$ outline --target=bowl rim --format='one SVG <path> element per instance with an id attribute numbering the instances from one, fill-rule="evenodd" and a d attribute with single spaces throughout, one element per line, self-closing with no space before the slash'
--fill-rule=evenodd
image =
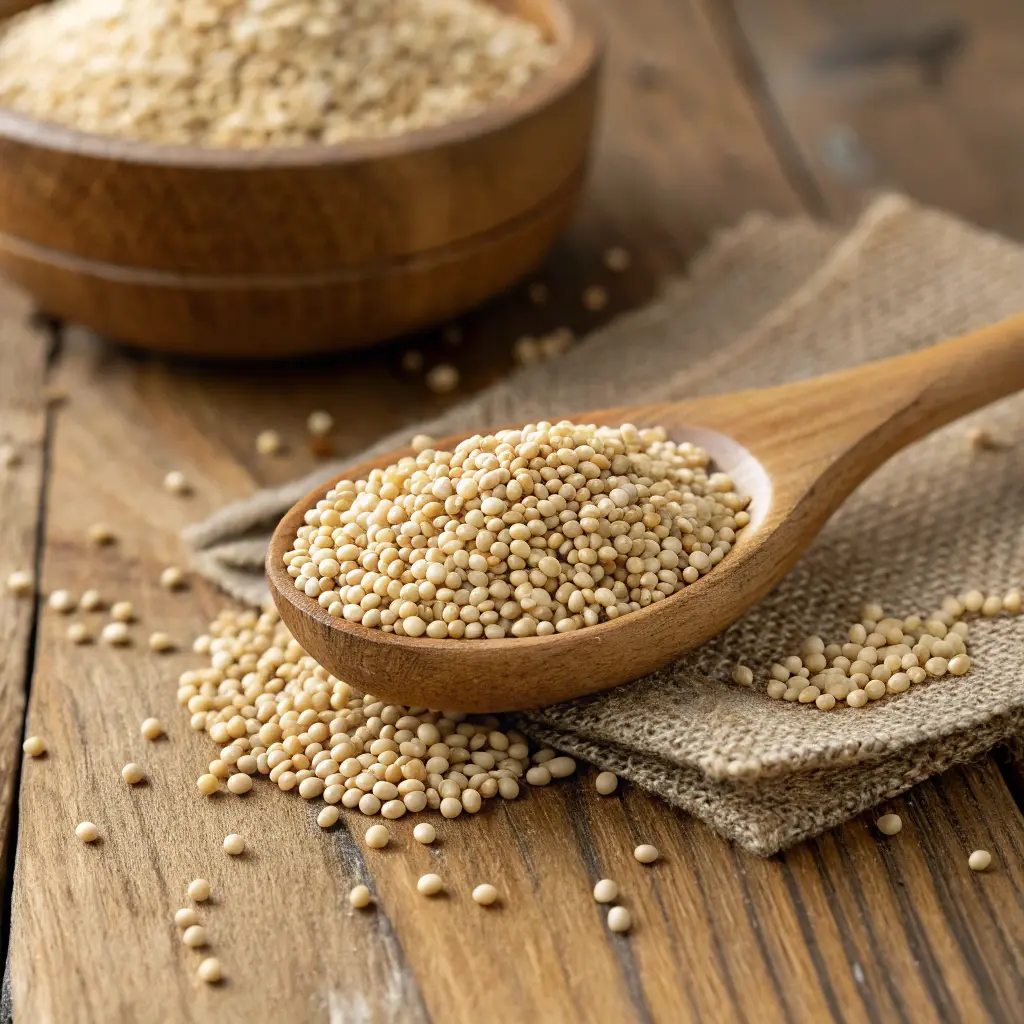
<path id="1" fill-rule="evenodd" d="M 80 130 L 0 107 L 0 142 L 8 140 L 50 150 L 132 164 L 169 166 L 202 170 L 244 170 L 339 167 L 414 155 L 491 135 L 523 121 L 566 96 L 602 62 L 605 45 L 603 35 L 579 0 L 544 0 L 552 12 L 556 35 L 567 43 L 559 59 L 514 98 L 464 118 L 394 136 L 361 139 L 330 145 L 310 144 L 292 147 L 236 148 L 169 145 Z"/>

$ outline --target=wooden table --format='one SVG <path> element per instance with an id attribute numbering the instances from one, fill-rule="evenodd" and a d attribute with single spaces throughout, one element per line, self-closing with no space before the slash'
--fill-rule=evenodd
<path id="1" fill-rule="evenodd" d="M 734 0 L 633 0 L 600 5 L 611 43 L 603 127 L 588 204 L 545 272 L 554 299 L 540 310 L 512 296 L 468 318 L 459 348 L 429 334 L 368 354 L 264 368 L 179 364 L 106 346 L 77 330 L 30 324 L 26 302 L 5 290 L 0 301 L 0 443 L 14 441 L 24 463 L 0 475 L 0 580 L 15 568 L 36 567 L 44 594 L 61 586 L 135 601 L 142 636 L 161 628 L 184 643 L 185 654 L 71 646 L 65 620 L 37 602 L 0 599 L 0 830 L 6 852 L 3 921 L 18 1020 L 27 1022 L 432 1021 L 1020 1021 L 1024 1014 L 1024 776 L 1006 754 L 949 773 L 894 802 L 908 824 L 898 839 L 880 842 L 867 816 L 769 861 L 742 855 L 701 825 L 632 787 L 612 800 L 597 797 L 589 774 L 445 827 L 437 848 L 412 848 L 410 821 L 397 822 L 394 849 L 365 851 L 362 819 L 321 835 L 303 803 L 258 784 L 249 798 L 202 799 L 193 782 L 212 752 L 207 738 L 192 733 L 174 698 L 176 674 L 197 661 L 187 644 L 225 600 L 200 583 L 177 595 L 156 585 L 160 568 L 179 559 L 178 530 L 226 501 L 314 466 L 303 442 L 306 413 L 322 406 L 336 413 L 338 455 L 459 398 L 438 398 L 400 368 L 402 351 L 415 345 L 431 363 L 453 359 L 463 371 L 463 394 L 507 371 L 512 340 L 526 329 L 592 326 L 601 319 L 580 309 L 580 289 L 598 277 L 602 249 L 622 243 L 635 255 L 632 270 L 614 281 L 611 314 L 641 303 L 665 276 L 682 270 L 714 230 L 753 208 L 847 218 L 873 189 L 892 186 L 1006 233 L 1024 238 L 1024 8 L 1010 0 Z M 203 912 L 228 980 L 213 988 L 194 981 L 197 955 L 181 946 L 171 919 L 194 876 L 211 879 L 217 897 Z M 601 875 L 624 881 L 637 925 L 627 938 L 609 934 L 589 889 Z M 426 904 L 413 883 L 431 865 L 446 876 L 453 896 Z M 252 438 L 272 426 L 292 441 L 287 458 L 257 457 Z M 485 911 L 466 900 L 467 887 L 487 878 L 502 888 L 503 905 Z M 50 755 L 19 767 L 25 709 L 28 731 L 48 738 Z M 372 879 L 377 909 L 357 914 L 346 905 L 350 885 Z M 101 519 L 116 528 L 118 543 L 100 551 L 85 543 L 86 526 Z M 992 850 L 997 868 L 983 877 L 968 872 L 965 853 L 976 845 Z M 167 496 L 161 479 L 180 468 L 195 484 L 191 500 Z M 129 758 L 146 763 L 152 781 L 129 790 L 118 771 Z M 219 848 L 228 831 L 249 836 L 251 854 L 231 862 Z M 148 714 L 166 722 L 170 739 L 151 746 L 137 732 Z M 664 861 L 642 870 L 630 853 L 637 841 L 656 842 Z M 96 820 L 104 839 L 88 847 L 72 836 L 79 819 Z"/>

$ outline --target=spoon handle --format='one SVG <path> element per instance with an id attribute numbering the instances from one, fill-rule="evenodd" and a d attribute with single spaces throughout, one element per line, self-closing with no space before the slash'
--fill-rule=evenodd
<path id="1" fill-rule="evenodd" d="M 824 484 L 829 492 L 825 504 L 835 509 L 857 484 L 894 453 L 945 424 L 1024 387 L 1024 318 L 1023 314 L 921 351 L 778 387 L 721 397 L 729 400 L 730 409 L 707 409 L 715 422 L 708 424 L 724 431 L 729 429 L 720 413 L 729 412 L 737 428 L 731 434 L 760 458 L 777 486 L 786 482 L 795 493 L 804 485 L 818 489 Z"/>

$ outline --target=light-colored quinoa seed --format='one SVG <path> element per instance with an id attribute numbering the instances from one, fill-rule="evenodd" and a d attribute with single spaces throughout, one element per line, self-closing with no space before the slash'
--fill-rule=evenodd
<path id="1" fill-rule="evenodd" d="M 144 769 L 137 763 L 132 762 L 124 765 L 121 771 L 121 775 L 124 781 L 130 785 L 134 785 L 142 781 L 145 777 Z"/>
<path id="2" fill-rule="evenodd" d="M 637 861 L 643 864 L 650 864 L 655 862 L 660 856 L 659 850 L 655 846 L 648 844 L 641 844 L 636 847 L 634 851 L 634 856 Z"/>
<path id="3" fill-rule="evenodd" d="M 88 643 L 91 639 L 91 635 L 88 628 L 85 624 L 78 622 L 73 622 L 68 627 L 66 633 L 67 639 L 71 642 L 79 645 Z"/>
<path id="4" fill-rule="evenodd" d="M 183 944 L 191 948 L 201 948 L 207 944 L 207 936 L 205 928 L 201 925 L 191 925 L 185 929 L 181 936 L 181 940 Z"/>
<path id="5" fill-rule="evenodd" d="M 433 449 L 435 443 L 435 439 L 429 435 L 423 434 L 417 434 L 412 437 L 410 444 L 414 451 L 418 454 L 429 449 Z"/>
<path id="6" fill-rule="evenodd" d="M 246 846 L 244 838 L 240 835 L 236 834 L 230 834 L 225 837 L 222 845 L 226 854 L 235 857 L 239 856 L 244 853 Z"/>
<path id="7" fill-rule="evenodd" d="M 989 851 L 985 850 L 975 850 L 969 855 L 968 864 L 970 870 L 977 872 L 982 872 L 987 870 L 992 864 L 992 857 Z"/>
<path id="8" fill-rule="evenodd" d="M 371 901 L 371 895 L 367 886 L 360 884 L 350 889 L 349 898 L 350 905 L 357 909 L 361 909 L 367 907 Z"/>
<path id="9" fill-rule="evenodd" d="M 211 887 L 209 882 L 201 877 L 192 881 L 189 885 L 187 891 L 189 898 L 196 902 L 205 902 L 210 898 L 211 892 Z"/>
<path id="10" fill-rule="evenodd" d="M 498 890 L 491 884 L 485 883 L 476 886 L 472 891 L 472 899 L 480 905 L 485 906 L 491 905 L 497 901 L 499 897 Z"/>
<path id="11" fill-rule="evenodd" d="M 390 840 L 390 835 L 386 827 L 378 824 L 374 825 L 367 829 L 365 836 L 366 845 L 372 849 L 382 849 L 386 847 Z"/>
<path id="12" fill-rule="evenodd" d="M 99 591 L 94 589 L 90 589 L 85 591 L 79 601 L 79 610 L 87 612 L 95 611 L 102 608 L 103 600 Z"/>
<path id="13" fill-rule="evenodd" d="M 199 790 L 203 795 L 208 796 L 218 792 L 220 787 L 220 781 L 218 777 L 210 773 L 207 773 L 200 776 L 197 781 L 197 786 Z"/>
<path id="14" fill-rule="evenodd" d="M 161 573 L 159 579 L 160 585 L 166 589 L 171 590 L 182 589 L 185 585 L 185 574 L 178 566 L 167 566 Z"/>
<path id="15" fill-rule="evenodd" d="M 67 614 L 76 609 L 77 603 L 71 592 L 65 589 L 60 589 L 52 592 L 48 599 L 48 604 L 50 608 L 59 613 L 63 614 Z"/>
<path id="16" fill-rule="evenodd" d="M 111 618 L 116 621 L 128 623 L 133 621 L 135 617 L 134 605 L 129 601 L 120 601 L 114 603 L 111 607 L 110 612 Z"/>
<path id="17" fill-rule="evenodd" d="M 215 957 L 204 958 L 197 969 L 197 977 L 202 981 L 209 984 L 213 984 L 219 982 L 223 977 L 223 969 L 221 961 Z"/>
<path id="18" fill-rule="evenodd" d="M 892 813 L 887 813 L 879 817 L 876 822 L 876 826 L 883 835 L 890 836 L 898 834 L 901 830 L 903 825 L 902 820 L 899 815 Z"/>
<path id="19" fill-rule="evenodd" d="M 595 788 L 599 794 L 605 796 L 613 794 L 617 790 L 619 778 L 612 772 L 600 772 L 595 779 Z"/>
<path id="20" fill-rule="evenodd" d="M 310 435 L 314 437 L 323 437 L 329 434 L 334 426 L 334 417 L 327 410 L 313 410 L 308 416 L 306 422 L 307 430 Z"/>
<path id="21" fill-rule="evenodd" d="M 404 352 L 401 359 L 401 365 L 404 372 L 411 374 L 417 374 L 423 369 L 424 363 L 424 358 L 423 353 L 418 350 L 410 349 Z"/>
<path id="22" fill-rule="evenodd" d="M 34 575 L 31 571 L 25 570 L 15 570 L 9 574 L 6 581 L 6 585 L 8 592 L 15 596 L 22 597 L 28 596 L 33 593 L 34 585 Z"/>
<path id="23" fill-rule="evenodd" d="M 436 831 L 433 825 L 425 822 L 417 824 L 414 828 L 413 833 L 414 839 L 421 844 L 428 845 L 433 843 L 436 839 Z"/>
<path id="24" fill-rule="evenodd" d="M 594 900 L 600 903 L 610 903 L 619 897 L 619 886 L 614 880 L 608 879 L 601 879 L 595 885 L 593 891 Z"/>
<path id="25" fill-rule="evenodd" d="M 95 546 L 101 547 L 114 543 L 116 536 L 111 527 L 105 523 L 99 522 L 91 525 L 87 530 L 87 540 Z"/>
<path id="26" fill-rule="evenodd" d="M 450 122 L 515 98 L 555 61 L 558 50 L 535 25 L 478 0 L 278 0 L 272 3 L 183 2 L 170 0 L 122 3 L 105 0 L 61 0 L 15 17 L 0 37 L 0 104 L 25 114 L 84 130 L 166 144 L 253 148 L 342 143 L 361 138 L 393 136 Z"/>
<path id="27" fill-rule="evenodd" d="M 75 829 L 76 836 L 82 841 L 86 843 L 93 843 L 99 836 L 99 831 L 97 827 L 94 823 L 87 821 L 82 821 Z"/>
<path id="28" fill-rule="evenodd" d="M 174 650 L 174 643 L 170 636 L 166 633 L 158 631 L 150 634 L 148 641 L 149 649 L 155 653 L 165 653 Z"/>
<path id="29" fill-rule="evenodd" d="M 179 928 L 184 929 L 199 924 L 200 920 L 198 913 L 194 908 L 189 907 L 179 909 L 175 914 L 175 923 Z"/>
<path id="30" fill-rule="evenodd" d="M 461 376 L 457 367 L 447 363 L 441 363 L 430 368 L 425 375 L 425 382 L 429 390 L 438 394 L 445 394 L 455 390 L 459 385 Z"/>
<path id="31" fill-rule="evenodd" d="M 145 739 L 153 741 L 158 739 L 165 735 L 165 731 L 163 726 L 157 718 L 146 718 L 141 724 L 140 729 L 141 734 Z"/>
<path id="32" fill-rule="evenodd" d="M 114 621 L 105 624 L 101 631 L 100 637 L 104 642 L 113 646 L 123 646 L 129 644 L 131 640 L 130 632 L 126 623 L 121 621 Z"/>
<path id="33" fill-rule="evenodd" d="M 607 921 L 608 927 L 612 932 L 621 933 L 628 932 L 632 925 L 632 918 L 628 909 L 621 906 L 614 906 L 608 911 Z"/>
<path id="34" fill-rule="evenodd" d="M 629 251 L 620 246 L 615 246 L 607 249 L 604 254 L 603 259 L 605 267 L 615 273 L 622 273 L 629 269 L 632 259 Z"/>
<path id="35" fill-rule="evenodd" d="M 280 435 L 276 430 L 268 429 L 259 433 L 255 440 L 255 446 L 258 453 L 262 455 L 273 456 L 280 454 L 283 450 L 283 442 Z"/>
<path id="36" fill-rule="evenodd" d="M 164 489 L 170 493 L 180 496 L 187 496 L 191 491 L 191 486 L 187 478 L 183 472 L 175 470 L 169 472 L 165 475 L 163 483 Z M 0 42 L 0 48 L 2 48 L 2 42 Z"/>
<path id="37" fill-rule="evenodd" d="M 310 511 L 284 561 L 297 586 L 332 615 L 403 636 L 462 639 L 548 635 L 596 625 L 663 600 L 710 571 L 732 548 L 748 499 L 736 493 L 728 476 L 710 471 L 707 454 L 694 446 L 667 441 L 664 430 L 583 426 L 564 422 L 531 424 L 522 429 L 466 439 L 452 452 L 426 450 L 383 470 L 374 470 L 366 481 L 341 481 Z"/>
<path id="38" fill-rule="evenodd" d="M 583 292 L 581 298 L 582 303 L 585 309 L 591 312 L 598 312 L 604 309 L 608 303 L 608 294 L 606 289 L 600 285 L 590 285 Z"/>
<path id="39" fill-rule="evenodd" d="M 444 886 L 442 878 L 436 874 L 425 874 L 418 879 L 417 884 L 417 890 L 421 895 L 432 896 L 438 894 L 443 890 Z"/>
<path id="40" fill-rule="evenodd" d="M 33 758 L 38 757 L 45 753 L 47 749 L 47 745 L 44 739 L 38 736 L 31 736 L 26 738 L 22 745 L 23 752 L 28 756 Z"/>

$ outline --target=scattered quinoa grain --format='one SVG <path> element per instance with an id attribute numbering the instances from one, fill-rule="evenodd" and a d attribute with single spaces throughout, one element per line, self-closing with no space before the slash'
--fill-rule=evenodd
<path id="1" fill-rule="evenodd" d="M 349 902 L 354 908 L 361 909 L 367 907 L 371 901 L 371 895 L 367 886 L 361 884 L 353 887 L 349 894 Z"/>
<path id="2" fill-rule="evenodd" d="M 325 829 L 331 827 L 336 824 L 340 817 L 340 813 L 336 805 L 327 805 L 318 814 L 316 819 L 318 826 Z"/>
<path id="3" fill-rule="evenodd" d="M 94 589 L 89 589 L 84 592 L 79 602 L 79 609 L 83 611 L 89 612 L 97 610 L 102 607 L 103 601 L 100 592 Z"/>
<path id="4" fill-rule="evenodd" d="M 82 821 L 75 829 L 76 836 L 82 841 L 86 843 L 94 842 L 99 837 L 99 831 L 96 825 L 88 821 Z"/>
<path id="5" fill-rule="evenodd" d="M 223 969 L 221 961 L 217 958 L 213 957 L 207 957 L 202 961 L 197 969 L 197 975 L 199 979 L 205 983 L 212 984 L 219 982 L 223 976 Z"/>
<path id="6" fill-rule="evenodd" d="M 226 784 L 227 788 L 232 794 L 241 795 L 248 793 L 253 788 L 253 782 L 251 777 L 247 774 L 240 772 L 229 777 Z"/>
<path id="7" fill-rule="evenodd" d="M 205 928 L 200 925 L 191 925 L 184 930 L 181 937 L 183 944 L 191 948 L 199 948 L 207 945 L 207 938 Z"/>
<path id="8" fill-rule="evenodd" d="M 67 639 L 72 643 L 81 645 L 90 641 L 91 636 L 87 627 L 83 623 L 75 622 L 69 625 L 66 632 Z"/>
<path id="9" fill-rule="evenodd" d="M 255 442 L 255 446 L 258 453 L 262 455 L 272 456 L 280 454 L 283 448 L 283 443 L 281 438 L 277 431 L 269 429 L 261 432 L 257 435 Z"/>
<path id="10" fill-rule="evenodd" d="M 417 454 L 434 447 L 435 439 L 429 435 L 423 434 L 417 434 L 412 437 L 410 445 Z"/>
<path id="11" fill-rule="evenodd" d="M 972 661 L 970 657 L 964 654 L 953 656 L 948 665 L 948 670 L 952 675 L 959 676 L 965 675 L 970 669 L 972 665 Z"/>
<path id="12" fill-rule="evenodd" d="M 179 567 L 175 566 L 169 566 L 161 572 L 159 579 L 160 585 L 166 589 L 173 590 L 182 588 L 185 584 L 185 575 Z"/>
<path id="13" fill-rule="evenodd" d="M 184 929 L 199 924 L 200 920 L 198 913 L 194 908 L 181 908 L 175 914 L 175 924 L 180 928 Z"/>
<path id="14" fill-rule="evenodd" d="M 623 933 L 630 930 L 632 923 L 631 914 L 627 908 L 620 906 L 614 906 L 608 911 L 607 922 L 610 930 L 617 933 Z"/>
<path id="15" fill-rule="evenodd" d="M 634 851 L 634 856 L 637 861 L 644 864 L 649 864 L 655 862 L 659 857 L 659 851 L 655 846 L 648 844 L 643 844 L 636 847 Z"/>
<path id="16" fill-rule="evenodd" d="M 618 778 L 613 772 L 602 772 L 597 775 L 595 782 L 595 786 L 599 795 L 609 795 L 615 792 L 618 786 Z"/>
<path id="17" fill-rule="evenodd" d="M 213 774 L 208 773 L 200 776 L 197 781 L 197 786 L 201 794 L 208 796 L 217 792 L 220 787 L 220 780 Z"/>
<path id="18" fill-rule="evenodd" d="M 24 753 L 30 757 L 38 757 L 45 753 L 47 749 L 47 745 L 44 739 L 38 736 L 30 736 L 23 742 L 22 747 Z"/>
<path id="19" fill-rule="evenodd" d="M 334 418 L 330 413 L 324 410 L 315 410 L 308 415 L 306 423 L 308 432 L 311 436 L 318 437 L 323 437 L 330 433 L 334 425 Z"/>
<path id="20" fill-rule="evenodd" d="M 131 601 L 121 601 L 113 604 L 110 610 L 111 618 L 116 621 L 125 623 L 133 621 L 135 617 L 134 607 Z"/>
<path id="21" fill-rule="evenodd" d="M 406 372 L 412 374 L 420 372 L 424 364 L 424 358 L 423 353 L 415 349 L 405 350 L 402 356 L 401 363 L 402 369 Z"/>
<path id="22" fill-rule="evenodd" d="M 621 273 L 627 270 L 631 264 L 631 254 L 623 247 L 615 246 L 607 249 L 604 254 L 604 263 L 607 268 L 616 273 Z"/>
<path id="23" fill-rule="evenodd" d="M 608 295 L 606 289 L 599 285 L 591 285 L 584 290 L 581 297 L 582 303 L 585 309 L 591 312 L 597 312 L 603 310 L 606 306 L 608 302 Z"/>
<path id="24" fill-rule="evenodd" d="M 614 880 L 608 879 L 601 879 L 595 885 L 593 891 L 594 900 L 600 903 L 609 903 L 618 898 L 619 892 L 619 886 Z"/>
<path id="25" fill-rule="evenodd" d="M 228 834 L 223 841 L 223 849 L 228 855 L 235 856 L 241 855 L 245 850 L 246 846 L 244 838 L 240 835 L 236 834 Z"/>
<path id="26" fill-rule="evenodd" d="M 367 830 L 365 834 L 366 845 L 373 849 L 382 849 L 386 847 L 390 840 L 390 836 L 386 827 L 380 824 L 371 826 Z"/>
<path id="27" fill-rule="evenodd" d="M 126 763 L 120 772 L 123 780 L 130 785 L 134 785 L 140 782 L 144 779 L 145 775 L 144 771 L 140 765 L 136 763 Z"/>
<path id="28" fill-rule="evenodd" d="M 48 604 L 50 608 L 59 613 L 68 614 L 76 608 L 77 602 L 68 590 L 61 589 L 52 592 L 48 600 Z"/>
<path id="29" fill-rule="evenodd" d="M 189 885 L 187 891 L 189 898 L 196 902 L 204 902 L 210 898 L 211 892 L 211 887 L 209 882 L 204 879 L 200 878 L 192 881 Z"/>
<path id="30" fill-rule="evenodd" d="M 30 571 L 24 570 L 17 570 L 10 573 L 7 578 L 6 585 L 9 592 L 17 597 L 26 596 L 32 593 L 34 586 L 34 576 Z"/>
<path id="31" fill-rule="evenodd" d="M 151 651 L 158 653 L 165 653 L 173 650 L 174 644 L 169 635 L 163 632 L 154 632 L 149 637 L 148 644 Z"/>
<path id="32" fill-rule="evenodd" d="M 92 544 L 96 546 L 105 546 L 111 544 L 115 541 L 116 537 L 111 527 L 105 523 L 99 522 L 91 525 L 87 530 L 87 540 Z"/>
<path id="33" fill-rule="evenodd" d="M 413 836 L 416 841 L 422 844 L 428 845 L 434 842 L 436 838 L 436 831 L 433 825 L 425 822 L 416 825 L 413 831 Z"/>
<path id="34" fill-rule="evenodd" d="M 164 735 L 164 729 L 161 723 L 155 718 L 147 718 L 141 724 L 140 731 L 142 736 L 148 740 L 154 740 L 158 739 Z"/>
<path id="35" fill-rule="evenodd" d="M 895 835 L 901 831 L 903 824 L 899 815 L 892 813 L 888 813 L 879 817 L 876 822 L 876 826 L 881 833 L 887 836 Z"/>
<path id="36" fill-rule="evenodd" d="M 484 883 L 477 886 L 472 890 L 472 897 L 475 902 L 481 905 L 486 906 L 493 904 L 498 898 L 498 890 L 492 885 Z"/>
<path id="37" fill-rule="evenodd" d="M 992 857 L 989 851 L 985 850 L 975 850 L 969 856 L 968 861 L 968 865 L 971 870 L 977 872 L 982 872 L 988 869 L 992 863 Z"/>
<path id="38" fill-rule="evenodd" d="M 1008 592 L 1003 598 L 1003 606 L 1004 610 L 1011 614 L 1016 615 L 1020 614 L 1024 605 L 1024 601 L 1020 590 L 1015 589 Z"/>
<path id="39" fill-rule="evenodd" d="M 981 614 L 986 617 L 994 617 L 1000 614 L 1003 610 L 1003 599 L 997 595 L 990 595 L 985 598 L 982 604 L 981 610 Z"/>
<path id="40" fill-rule="evenodd" d="M 732 674 L 733 681 L 739 685 L 747 687 L 752 686 L 754 679 L 754 675 L 752 670 L 745 665 L 739 664 L 734 667 Z"/>
<path id="41" fill-rule="evenodd" d="M 435 366 L 428 370 L 425 377 L 426 384 L 429 390 L 438 394 L 448 393 L 456 389 L 460 382 L 460 373 L 454 365 L 442 363 Z"/>
<path id="42" fill-rule="evenodd" d="M 443 882 L 440 876 L 436 874 L 425 874 L 418 879 L 417 884 L 417 890 L 420 894 L 430 896 L 435 895 L 441 892 L 443 888 Z"/>
<path id="43" fill-rule="evenodd" d="M 165 475 L 163 483 L 164 489 L 170 493 L 180 496 L 186 495 L 190 493 L 191 487 L 187 478 L 183 472 L 175 470 L 169 472 Z"/>

